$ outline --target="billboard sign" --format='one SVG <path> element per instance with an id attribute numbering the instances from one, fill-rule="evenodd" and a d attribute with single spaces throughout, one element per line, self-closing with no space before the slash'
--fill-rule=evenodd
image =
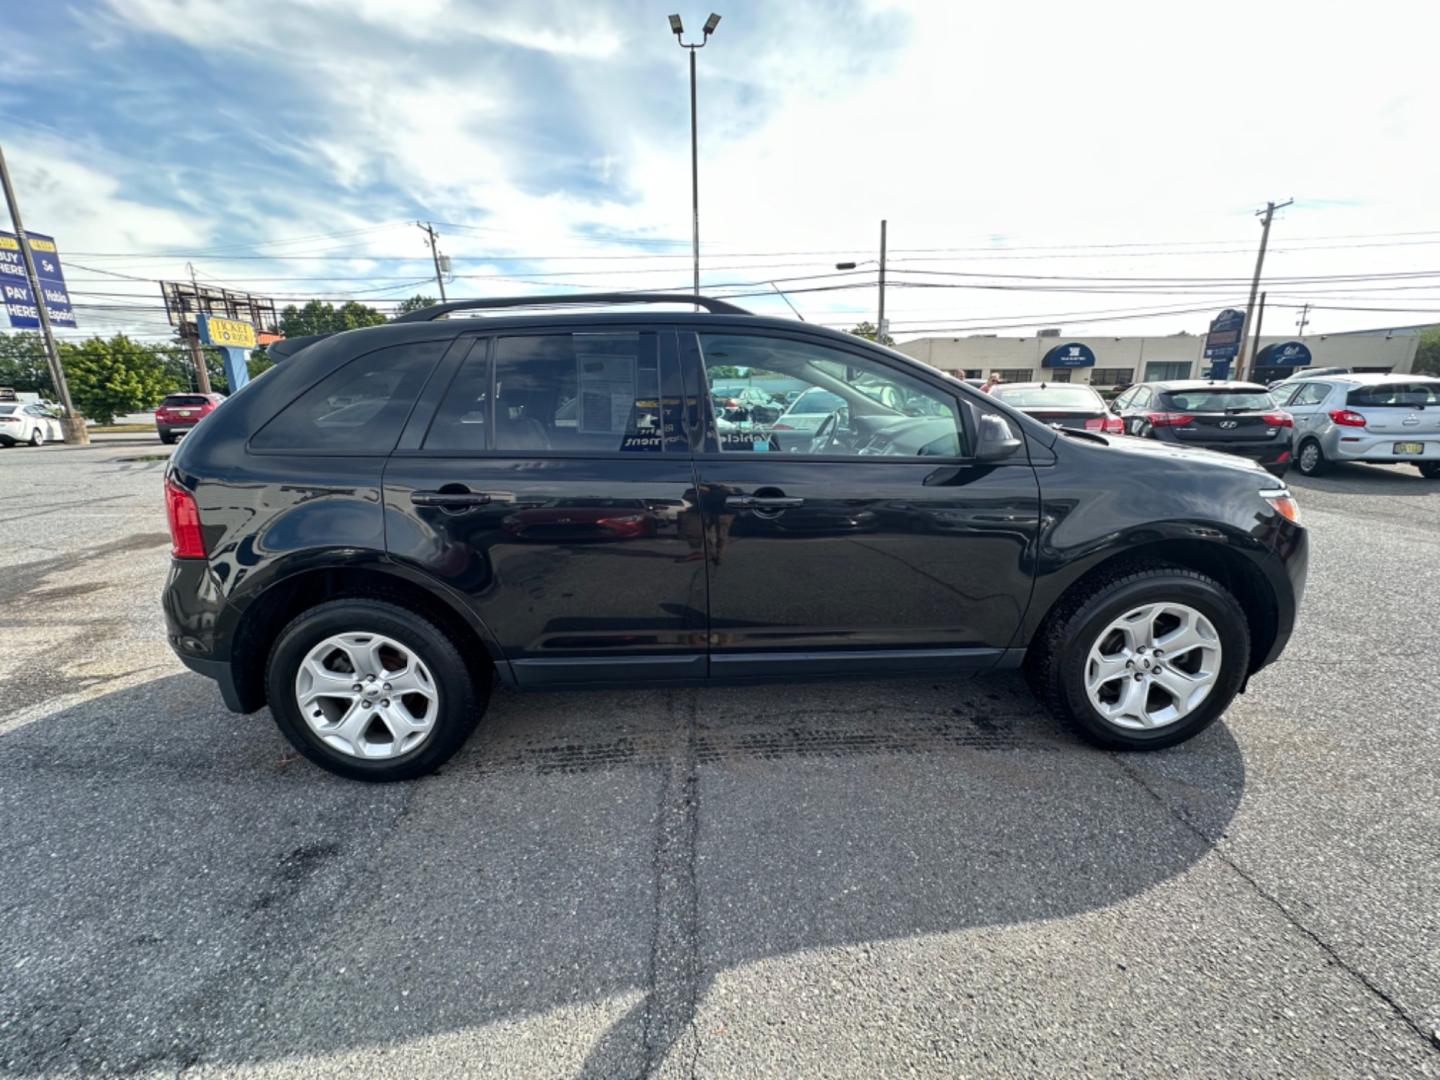
<path id="1" fill-rule="evenodd" d="M 1313 358 L 1309 347 L 1301 341 L 1293 340 L 1271 344 L 1261 349 L 1255 359 L 1255 368 L 1268 367 L 1301 368 L 1311 366 Z"/>
<path id="2" fill-rule="evenodd" d="M 197 322 L 201 343 L 248 350 L 256 348 L 257 340 L 255 326 L 248 322 L 199 313 L 197 317 Z"/>
<path id="3" fill-rule="evenodd" d="M 1048 351 L 1041 360 L 1042 367 L 1053 368 L 1068 368 L 1093 367 L 1097 361 L 1092 349 L 1085 344 L 1072 342 L 1056 346 Z"/>
<path id="4" fill-rule="evenodd" d="M 11 327 L 18 329 L 39 329 L 40 323 L 36 300 L 31 291 L 19 241 L 15 234 L 0 231 L 0 286 Z M 35 267 L 50 323 L 55 327 L 76 328 L 76 321 L 64 279 L 57 248 L 53 237 L 27 231 L 27 241 Z"/>
<path id="5" fill-rule="evenodd" d="M 1208 360 L 1231 361 L 1236 357 L 1240 349 L 1240 341 L 1245 319 L 1244 313 L 1236 309 L 1225 309 L 1212 321 L 1205 341 L 1204 358 Z"/>

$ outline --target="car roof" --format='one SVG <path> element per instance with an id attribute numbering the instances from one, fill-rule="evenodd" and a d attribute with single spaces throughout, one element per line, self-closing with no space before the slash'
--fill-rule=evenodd
<path id="1" fill-rule="evenodd" d="M 1002 383 L 992 387 L 991 393 L 1004 392 L 1020 389 L 1038 389 L 1073 388 L 1087 390 L 1093 393 L 1099 393 L 1086 383 L 1077 383 L 1054 381 L 1047 380 L 1026 382 Z"/>
<path id="2" fill-rule="evenodd" d="M 1389 382 L 1433 382 L 1440 383 L 1440 378 L 1419 373 L 1377 373 L 1355 373 L 1335 374 L 1321 377 L 1327 381 L 1357 385 L 1377 385 Z"/>

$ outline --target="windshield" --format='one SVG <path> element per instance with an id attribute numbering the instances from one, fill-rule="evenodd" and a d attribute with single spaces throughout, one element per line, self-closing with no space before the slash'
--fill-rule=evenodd
<path id="1" fill-rule="evenodd" d="M 1003 386 L 992 388 L 991 395 L 1017 408 L 1043 407 L 1068 409 L 1104 410 L 1104 402 L 1095 391 L 1082 386 L 1059 386 L 1007 387 Z"/>
<path id="2" fill-rule="evenodd" d="M 1167 391 L 1159 396 L 1162 407 L 1190 412 L 1215 412 L 1261 410 L 1275 409 L 1275 401 L 1267 391 L 1252 387 L 1207 386 L 1190 390 Z"/>
<path id="3" fill-rule="evenodd" d="M 1412 408 L 1440 405 L 1440 380 L 1433 382 L 1387 383 L 1364 387 L 1350 391 L 1347 400 L 1348 405 L 1358 407 L 1407 407 Z"/>

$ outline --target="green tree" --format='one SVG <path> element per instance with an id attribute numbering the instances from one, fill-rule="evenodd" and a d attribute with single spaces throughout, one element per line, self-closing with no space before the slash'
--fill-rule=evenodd
<path id="1" fill-rule="evenodd" d="M 136 342 L 121 334 L 107 340 L 96 337 L 78 344 L 62 344 L 62 360 L 72 397 L 78 412 L 102 424 L 111 423 L 117 415 L 151 408 L 167 393 L 183 385 L 157 348 Z"/>
<path id="2" fill-rule="evenodd" d="M 37 392 L 47 398 L 53 398 L 55 394 L 47 362 L 43 340 L 38 333 L 28 332 L 0 334 L 0 384 L 21 391 Z"/>
<path id="3" fill-rule="evenodd" d="M 397 314 L 404 314 L 435 305 L 437 301 L 435 298 L 421 294 L 417 294 L 400 302 L 397 307 Z"/>
<path id="4" fill-rule="evenodd" d="M 333 333 L 356 328 L 381 324 L 387 321 L 384 315 L 372 308 L 355 301 L 349 301 L 337 308 L 327 302 L 311 300 L 302 309 L 290 304 L 281 311 L 280 327 L 285 336 L 290 338 L 315 334 Z"/>
<path id="5" fill-rule="evenodd" d="M 1433 326 L 1421 332 L 1413 367 L 1413 371 L 1440 376 L 1440 326 Z"/>
<path id="6" fill-rule="evenodd" d="M 850 329 L 849 333 L 876 342 L 876 326 L 867 320 Z M 887 333 L 880 343 L 887 346 L 894 345 L 895 339 Z"/>

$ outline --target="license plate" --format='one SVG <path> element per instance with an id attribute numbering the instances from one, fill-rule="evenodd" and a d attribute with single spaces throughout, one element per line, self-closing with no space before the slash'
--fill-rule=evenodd
<path id="1" fill-rule="evenodd" d="M 1421 442 L 1399 442 L 1394 444 L 1393 452 L 1398 455 L 1422 455 L 1424 452 L 1424 444 Z"/>
<path id="2" fill-rule="evenodd" d="M 192 410 L 182 409 L 177 411 L 177 415 L 182 416 L 188 416 L 192 415 Z"/>

